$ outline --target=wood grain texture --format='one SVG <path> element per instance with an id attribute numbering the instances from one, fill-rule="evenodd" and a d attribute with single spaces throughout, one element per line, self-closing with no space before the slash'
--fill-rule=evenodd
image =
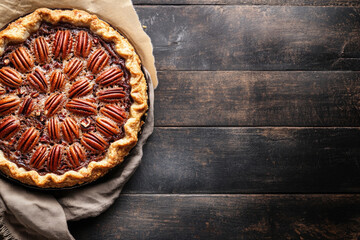
<path id="1" fill-rule="evenodd" d="M 343 194 L 360 192 L 360 83 L 360 34 L 360 1 L 330 0 L 211 0 L 207 1 L 199 0 L 134 0 L 135 6 L 145 30 L 152 39 L 160 83 L 155 96 L 155 131 L 145 146 L 142 163 L 125 188 L 122 195 L 108 211 L 96 218 L 69 223 L 70 229 L 76 239 L 306 239 L 360 239 L 360 194 Z"/>
<path id="2" fill-rule="evenodd" d="M 353 0 L 286 0 L 288 1 L 280 0 L 133 0 L 133 5 L 269 5 L 292 6 L 358 6 L 360 5 L 359 1 Z"/>
<path id="3" fill-rule="evenodd" d="M 136 6 L 137 12 L 143 25 L 147 26 L 146 31 L 151 38 L 154 46 L 154 53 L 158 70 L 360 70 L 360 49 L 359 45 L 360 19 L 359 9 L 352 7 L 320 7 L 234 6 Z"/>
<path id="4" fill-rule="evenodd" d="M 99 217 L 70 224 L 70 230 L 76 239 L 105 239 L 109 240 L 116 239 L 154 239 L 158 240 L 169 239 L 185 240 L 190 239 L 358 239 L 360 235 L 360 200 L 359 195 L 197 195 L 193 196 L 183 195 L 123 195 L 110 209 Z"/>
<path id="5" fill-rule="evenodd" d="M 233 71 L 229 72 L 217 71 L 204 72 L 194 71 L 167 71 L 158 73 L 160 83 L 156 91 L 155 104 L 155 126 L 162 126 L 360 126 L 360 72 L 285 72 L 263 71 L 251 72 Z"/>
<path id="6" fill-rule="evenodd" d="M 223 128 L 181 128 L 156 128 L 153 134 L 145 146 L 143 159 L 141 164 L 130 181 L 125 187 L 125 192 L 130 193 L 264 193 L 276 192 L 315 193 L 360 192 L 360 128 L 352 128 L 233 128 L 229 127 Z"/>

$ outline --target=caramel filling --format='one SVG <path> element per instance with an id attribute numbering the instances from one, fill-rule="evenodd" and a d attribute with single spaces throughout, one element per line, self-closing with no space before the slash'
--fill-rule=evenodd
<path id="1" fill-rule="evenodd" d="M 127 120 L 132 102 L 130 94 L 131 88 L 129 82 L 130 74 L 125 65 L 125 60 L 115 52 L 113 43 L 106 42 L 87 29 L 73 26 L 65 23 L 54 25 L 43 23 L 38 30 L 29 37 L 25 42 L 7 46 L 4 53 L 0 58 L 0 148 L 4 153 L 6 158 L 27 170 L 35 170 L 41 175 L 48 173 L 63 174 L 70 170 L 77 170 L 88 165 L 92 161 L 99 161 L 103 159 L 111 143 L 124 137 L 124 125 Z"/>

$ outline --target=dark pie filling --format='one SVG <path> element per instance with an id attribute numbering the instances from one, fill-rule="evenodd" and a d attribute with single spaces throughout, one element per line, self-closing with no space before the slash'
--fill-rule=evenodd
<path id="1" fill-rule="evenodd" d="M 106 42 L 87 29 L 73 26 L 65 23 L 54 25 L 43 22 L 38 31 L 34 33 L 23 43 L 8 45 L 0 59 L 0 70 L 6 66 L 17 71 L 21 76 L 22 82 L 20 86 L 16 87 L 2 83 L 4 79 L 0 84 L 0 100 L 9 96 L 16 96 L 19 100 L 19 104 L 7 113 L 0 115 L 0 126 L 11 115 L 20 122 L 20 127 L 12 132 L 12 136 L 8 140 L 4 135 L 0 141 L 0 148 L 4 153 L 5 157 L 19 166 L 27 170 L 36 170 L 41 176 L 48 173 L 63 174 L 70 170 L 77 170 L 87 166 L 92 161 L 99 161 L 104 158 L 108 148 L 111 143 L 124 137 L 124 128 L 132 102 L 130 94 L 131 88 L 129 83 L 130 75 L 125 66 L 125 60 L 115 52 L 113 43 Z M 66 57 L 60 56 L 54 57 L 56 49 L 55 43 L 57 32 L 69 30 L 72 46 Z M 33 60 L 33 66 L 30 70 L 22 72 L 13 60 L 15 51 L 21 47 L 25 48 Z M 44 38 L 48 47 L 48 60 L 44 62 L 36 61 L 34 41 L 39 38 Z M 91 47 L 88 56 L 75 56 L 75 52 L 81 32 L 87 34 L 87 41 L 91 42 Z M 34 69 L 39 69 L 45 77 L 46 91 L 39 91 L 29 79 L 29 74 L 35 74 Z M 60 71 L 65 77 L 65 85 L 50 92 L 50 79 L 53 71 Z M 60 106 L 54 113 L 49 115 L 49 109 L 46 110 L 46 102 L 54 93 L 63 95 Z M 75 99 L 86 100 L 93 106 L 92 113 L 82 113 L 79 108 L 72 108 L 67 104 Z M 67 118 L 73 119 L 79 129 L 77 137 L 73 133 L 70 142 L 63 131 L 70 128 L 62 128 Z M 85 94 L 75 95 L 69 99 L 69 92 L 76 81 L 86 79 L 87 89 Z M 122 71 L 122 77 L 114 79 L 108 77 L 106 84 L 96 82 L 99 77 L 108 70 L 117 68 Z M 64 70 L 75 57 L 83 65 L 81 70 L 74 78 L 71 71 L 64 74 Z M 102 55 L 109 61 L 101 68 L 94 72 L 94 65 L 88 65 L 90 61 L 97 61 L 97 49 L 102 49 Z M 73 158 L 69 156 L 69 146 L 76 146 L 81 148 L 85 156 Z M 41 147 L 47 147 L 41 161 L 33 162 L 35 152 Z M 56 134 L 49 132 L 48 124 L 51 118 L 57 118 L 57 127 Z M 29 137 L 24 133 L 33 126 L 38 133 L 37 138 L 28 140 L 23 138 Z M 119 121 L 112 114 L 111 110 L 115 106 L 120 111 L 124 117 L 123 121 Z M 20 108 L 24 105 L 26 109 L 30 108 L 24 103 L 27 98 L 32 99 L 32 109 L 28 113 Z M 37 143 L 26 151 L 24 145 L 28 146 L 33 141 Z M 55 146 L 60 146 L 61 151 L 52 151 Z M 104 141 L 92 140 L 93 135 Z M 0 131 L 8 131 L 5 126 Z M 20 146 L 19 140 L 25 143 Z M 26 59 L 18 60 L 26 63 Z M 54 103 L 50 108 L 58 106 Z M 0 113 L 3 105 L 0 104 Z M 98 117 L 100 124 L 97 124 Z M 107 111 L 103 111 L 106 107 Z"/>

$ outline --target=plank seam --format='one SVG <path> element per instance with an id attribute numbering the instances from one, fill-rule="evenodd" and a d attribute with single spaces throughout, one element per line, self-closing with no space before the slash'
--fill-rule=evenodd
<path id="1" fill-rule="evenodd" d="M 318 73 L 316 72 L 322 73 L 326 72 L 333 73 L 360 73 L 360 71 L 358 70 L 297 70 L 293 69 L 295 70 L 160 70 L 156 71 L 159 73 L 163 73 L 182 72 L 207 72 L 211 73 L 216 72 L 220 73 L 233 72 L 241 72 L 245 73 L 258 72 L 290 72 L 294 73 L 299 72 L 299 73 L 304 72 L 308 73 L 311 72 Z"/>
<path id="2" fill-rule="evenodd" d="M 188 69 L 170 70 L 162 69 L 158 69 L 158 73 L 165 72 L 221 72 L 219 73 L 224 72 L 293 72 L 291 73 L 298 72 L 314 72 L 314 73 L 318 72 L 323 73 L 323 72 L 336 73 L 359 73 L 360 71 L 358 70 L 353 70 L 349 69 L 345 70 L 316 70 L 302 69 L 298 69 L 278 70 L 236 70 L 232 69 L 228 70 L 224 69 L 216 70 L 204 70 Z"/>
<path id="3" fill-rule="evenodd" d="M 247 6 L 245 7 L 251 6 L 249 7 L 254 6 L 258 7 L 262 6 L 266 7 L 270 6 L 271 7 L 325 7 L 334 8 L 338 7 L 347 8 L 355 8 L 360 7 L 360 4 L 349 5 L 345 4 L 341 5 L 334 5 L 328 4 L 330 5 L 322 4 L 315 5 L 305 4 L 259 4 L 254 4 L 240 3 L 236 4 L 216 3 L 206 4 L 202 3 L 184 4 L 169 4 L 163 3 L 159 4 L 153 3 L 143 3 L 145 4 L 139 3 L 140 4 L 135 3 L 133 4 L 136 8 L 136 6 L 143 7 L 158 7 L 156 6 L 163 7 L 174 7 L 195 6 L 230 6 L 228 7 L 235 6 Z"/>
<path id="4" fill-rule="evenodd" d="M 332 193 L 328 192 L 330 193 L 237 193 L 231 194 L 225 193 L 221 193 L 213 194 L 215 193 L 205 194 L 190 194 L 178 193 L 174 194 L 162 193 L 122 193 L 120 197 L 132 196 L 136 195 L 137 196 L 167 196 L 171 196 L 182 197 L 180 196 L 188 197 L 190 196 L 195 197 L 200 196 L 198 197 L 204 196 L 215 197 L 226 196 L 230 195 L 233 196 L 237 195 L 242 196 L 259 196 L 263 195 L 270 196 L 277 196 L 284 195 L 288 196 L 290 195 L 294 196 L 301 195 L 301 196 L 305 195 L 322 196 L 330 195 L 345 196 L 360 196 L 360 192 L 348 193 Z"/>
<path id="5" fill-rule="evenodd" d="M 258 128 L 263 129 L 267 129 L 271 128 L 272 129 L 276 128 L 297 129 L 329 129 L 333 130 L 338 129 L 360 130 L 360 126 L 238 126 L 234 125 L 222 126 L 218 126 L 198 125 L 200 126 L 190 125 L 175 126 L 167 125 L 155 125 L 155 128 L 220 128 L 225 128 L 223 129 L 230 128 L 236 128 L 251 129 Z"/>

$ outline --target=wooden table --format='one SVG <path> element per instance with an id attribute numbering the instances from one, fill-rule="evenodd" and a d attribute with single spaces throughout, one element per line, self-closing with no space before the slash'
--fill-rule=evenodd
<path id="1" fill-rule="evenodd" d="M 145 155 L 141 165 L 113 206 L 101 216 L 69 224 L 72 234 L 79 239 L 360 239 L 360 19 L 360 3 L 356 1 L 324 0 L 268 0 L 135 0 L 134 4 L 141 21 L 152 40 L 160 84 L 155 93 L 155 130 L 145 147 Z"/>

